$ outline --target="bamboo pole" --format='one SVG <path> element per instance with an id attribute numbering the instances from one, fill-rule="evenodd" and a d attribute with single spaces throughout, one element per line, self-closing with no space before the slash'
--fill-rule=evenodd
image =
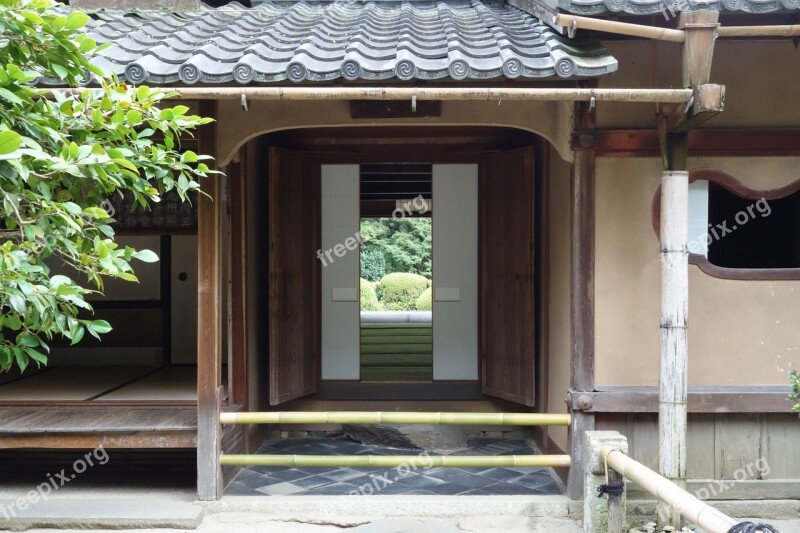
<path id="1" fill-rule="evenodd" d="M 259 455 L 223 455 L 219 458 L 222 466 L 283 466 L 316 467 L 370 467 L 393 468 L 403 466 L 412 468 L 451 467 L 470 468 L 525 467 L 570 467 L 571 459 L 569 455 L 532 455 L 486 456 L 429 455 L 425 454 L 415 455 L 276 455 L 269 454 Z"/>
<path id="2" fill-rule="evenodd" d="M 778 25 L 756 26 L 726 26 L 718 28 L 717 32 L 719 37 L 783 37 L 788 38 L 800 36 L 800 25 Z"/>
<path id="3" fill-rule="evenodd" d="M 735 525 L 737 521 L 715 509 L 686 491 L 674 483 L 627 456 L 619 450 L 605 445 L 599 452 L 609 467 L 628 479 L 638 484 L 648 492 L 678 511 L 685 518 L 709 533 L 727 533 L 731 527 Z"/>
<path id="4" fill-rule="evenodd" d="M 536 426 L 568 426 L 570 422 L 570 414 L 514 413 L 463 413 L 441 412 L 391 412 L 369 411 L 297 412 L 276 412 L 226 412 L 220 414 L 220 424 L 444 424 L 477 425 Z"/>
<path id="5" fill-rule="evenodd" d="M 620 22 L 575 15 L 559 14 L 556 18 L 555 24 L 568 28 L 591 30 L 671 42 L 681 43 L 685 42 L 686 34 L 684 30 L 663 28 L 645 25 Z M 789 25 L 739 26 L 724 26 L 717 28 L 717 36 L 723 38 L 750 37 L 774 37 L 791 38 L 800 36 L 800 25 Z"/>
<path id="6" fill-rule="evenodd" d="M 410 100 L 415 97 L 419 100 L 451 100 L 490 101 L 513 100 L 542 101 L 604 101 L 648 103 L 686 103 L 692 99 L 692 89 L 644 89 L 524 88 L 504 87 L 500 88 L 430 87 L 362 87 L 341 86 L 313 87 L 262 87 L 252 86 L 230 87 L 202 86 L 198 87 L 158 87 L 165 92 L 175 92 L 179 98 L 190 100 L 240 100 L 243 96 L 251 100 L 270 100 L 293 101 L 320 100 Z M 102 90 L 98 88 L 52 88 L 48 92 L 75 95 L 87 90 Z"/>
<path id="7" fill-rule="evenodd" d="M 634 24 L 572 15 L 560 14 L 556 16 L 556 24 L 568 28 L 592 30 L 610 33 L 626 35 L 664 41 L 680 43 L 685 42 L 685 32 L 682 30 L 663 28 L 638 24 Z"/>
<path id="8" fill-rule="evenodd" d="M 688 325 L 688 263 L 687 242 L 688 220 L 688 171 L 665 171 L 662 176 L 660 233 L 661 245 L 661 275 L 662 281 L 660 341 L 659 418 L 659 472 L 664 476 L 680 484 L 685 484 L 686 470 L 687 397 L 688 347 L 687 331 Z M 679 516 L 669 509 L 662 507 L 658 517 L 679 529 Z"/>

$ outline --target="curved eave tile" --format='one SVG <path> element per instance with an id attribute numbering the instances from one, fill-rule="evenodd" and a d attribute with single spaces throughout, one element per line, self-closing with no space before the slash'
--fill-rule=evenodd
<path id="1" fill-rule="evenodd" d="M 165 84 L 263 83 L 347 80 L 410 80 L 520 78 L 583 78 L 606 75 L 617 70 L 617 61 L 596 41 L 572 41 L 560 35 L 528 13 L 507 5 L 473 0 L 469 3 L 435 0 L 427 3 L 329 2 L 264 3 L 249 9 L 236 2 L 219 8 L 179 14 L 145 12 L 130 16 L 107 12 L 96 14 L 87 32 L 100 43 L 114 43 L 93 61 L 132 83 Z M 604 0 L 573 0 L 591 10 Z M 632 3 L 652 0 L 626 0 Z"/>

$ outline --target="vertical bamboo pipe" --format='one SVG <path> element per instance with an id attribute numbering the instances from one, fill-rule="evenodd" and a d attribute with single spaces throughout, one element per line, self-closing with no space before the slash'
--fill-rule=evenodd
<path id="1" fill-rule="evenodd" d="M 688 262 L 687 243 L 688 221 L 688 171 L 665 171 L 662 176 L 660 225 L 662 294 L 661 301 L 659 411 L 659 473 L 680 486 L 685 486 L 686 460 L 688 342 L 687 336 L 688 318 Z M 667 524 L 680 529 L 681 515 L 668 505 L 660 504 L 658 510 L 659 524 Z"/>

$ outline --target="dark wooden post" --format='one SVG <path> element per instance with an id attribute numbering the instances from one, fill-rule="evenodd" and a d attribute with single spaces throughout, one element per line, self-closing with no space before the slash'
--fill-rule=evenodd
<path id="1" fill-rule="evenodd" d="M 622 492 L 619 493 L 612 491 L 608 495 L 608 533 L 623 533 L 625 526 L 625 503 Z M 608 483 L 609 487 L 621 487 L 624 492 L 624 480 L 622 476 L 612 468 L 608 468 Z"/>
<path id="2" fill-rule="evenodd" d="M 571 353 L 571 394 L 594 391 L 594 273 L 595 251 L 595 148 L 594 137 L 585 131 L 594 129 L 594 114 L 584 102 L 575 105 L 575 129 L 584 132 L 576 135 L 573 144 L 575 155 L 571 176 L 571 295 L 570 299 L 572 348 Z M 570 499 L 580 499 L 583 494 L 584 471 L 583 432 L 594 430 L 594 413 L 573 410 L 569 436 L 572 461 L 568 478 L 567 489 Z M 569 408 L 573 407 L 570 399 Z"/>
<path id="3" fill-rule="evenodd" d="M 222 337 L 221 310 L 221 282 L 220 218 L 221 180 L 217 174 L 201 179 L 201 187 L 206 194 L 198 195 L 198 374 L 197 392 L 198 426 L 197 438 L 198 498 L 205 501 L 220 499 L 222 493 L 222 476 L 219 461 L 221 439 L 219 390 L 221 385 L 221 343 Z M 217 131 L 215 122 L 202 127 L 199 133 L 199 151 L 216 157 Z M 216 101 L 202 101 L 199 114 L 216 118 Z"/>

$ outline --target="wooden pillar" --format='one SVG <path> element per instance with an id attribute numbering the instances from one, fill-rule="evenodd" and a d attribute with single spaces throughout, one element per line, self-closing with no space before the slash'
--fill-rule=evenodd
<path id="1" fill-rule="evenodd" d="M 221 440 L 221 428 L 219 422 L 222 366 L 221 361 L 222 340 L 221 297 L 222 278 L 220 236 L 220 217 L 221 179 L 217 174 L 200 180 L 201 188 L 206 194 L 199 194 L 197 198 L 198 206 L 198 387 L 197 477 L 198 499 L 206 501 L 219 499 L 222 494 L 222 477 L 219 459 Z M 216 124 L 212 123 L 202 127 L 199 133 L 199 151 L 205 154 L 216 155 Z M 202 101 L 199 114 L 216 118 L 216 101 Z"/>
<path id="2" fill-rule="evenodd" d="M 577 135 L 573 143 L 575 158 L 571 175 L 571 261 L 570 276 L 571 294 L 570 298 L 572 347 L 571 354 L 571 393 L 590 392 L 594 390 L 594 273 L 595 251 L 595 148 L 594 137 L 584 131 L 594 129 L 594 116 L 585 103 L 575 105 L 575 128 L 583 133 Z M 567 483 L 568 497 L 579 500 L 583 495 L 584 472 L 583 441 L 585 431 L 593 431 L 595 426 L 594 413 L 574 410 L 569 433 L 569 444 L 572 460 Z"/>
<path id="3" fill-rule="evenodd" d="M 724 87 L 713 91 L 712 105 L 705 105 L 710 74 L 719 13 L 714 11 L 681 12 L 679 27 L 686 31 L 686 41 L 683 46 L 683 85 L 694 89 L 697 101 L 691 109 L 676 108 L 669 116 L 663 116 L 659 122 L 664 169 L 661 184 L 661 202 L 660 235 L 662 291 L 661 295 L 659 407 L 659 473 L 681 486 L 685 487 L 687 462 L 688 336 L 688 197 L 688 129 L 723 109 Z M 658 502 L 658 525 L 681 529 L 682 519 L 679 513 L 666 504 Z"/>

